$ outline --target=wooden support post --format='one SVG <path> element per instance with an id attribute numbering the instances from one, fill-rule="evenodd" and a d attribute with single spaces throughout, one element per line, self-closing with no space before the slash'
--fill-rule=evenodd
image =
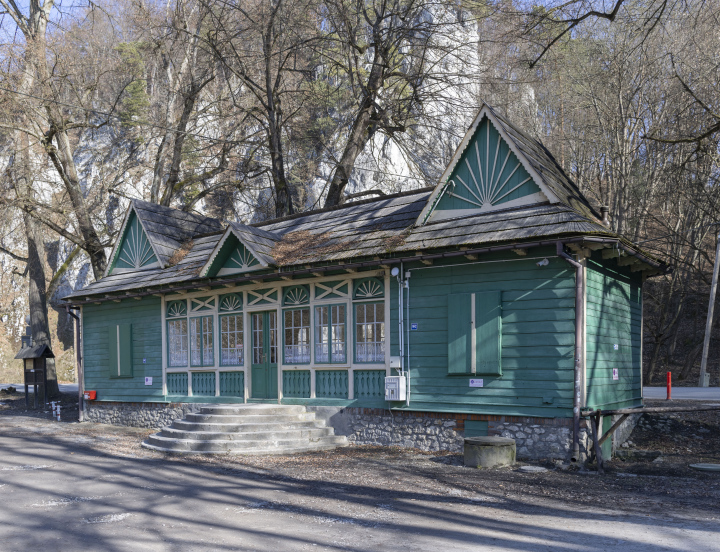
<path id="1" fill-rule="evenodd" d="M 601 446 L 604 442 L 604 441 L 611 437 L 614 432 L 629 416 L 629 414 L 624 414 L 617 420 L 605 434 L 603 434 L 599 441 Z"/>
<path id="2" fill-rule="evenodd" d="M 599 432 L 601 431 L 602 425 L 602 414 L 596 414 L 590 418 L 592 427 L 595 454 L 597 463 L 598 471 L 599 475 L 604 473 L 603 464 L 603 455 L 601 447 Z"/>

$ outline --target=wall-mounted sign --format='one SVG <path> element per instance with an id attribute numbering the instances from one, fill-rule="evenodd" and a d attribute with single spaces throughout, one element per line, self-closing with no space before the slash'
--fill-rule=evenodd
<path id="1" fill-rule="evenodd" d="M 153 378 L 151 377 L 145 377 L 145 385 L 152 385 L 153 383 Z"/>
<path id="2" fill-rule="evenodd" d="M 143 364 L 146 364 L 146 358 L 143 358 Z"/>
<path id="3" fill-rule="evenodd" d="M 619 380 L 619 369 L 617 368 L 613 368 L 612 373 L 613 380 Z"/>
<path id="4" fill-rule="evenodd" d="M 482 388 L 484 383 L 482 379 L 470 379 L 469 382 L 469 386 L 471 387 Z"/>
<path id="5" fill-rule="evenodd" d="M 411 328 L 409 329 L 414 330 L 418 330 L 418 324 L 416 323 L 411 323 Z"/>
<path id="6" fill-rule="evenodd" d="M 619 346 L 618 344 L 614 344 L 614 350 L 619 350 Z"/>

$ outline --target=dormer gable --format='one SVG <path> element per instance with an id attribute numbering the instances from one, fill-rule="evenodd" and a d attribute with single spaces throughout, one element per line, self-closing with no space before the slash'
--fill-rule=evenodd
<path id="1" fill-rule="evenodd" d="M 154 244 L 149 240 L 146 230 L 132 205 L 128 210 L 120 232 L 120 237 L 116 242 L 111 255 L 106 274 L 116 274 L 122 272 L 131 272 L 153 268 L 162 268 Z"/>
<path id="2" fill-rule="evenodd" d="M 274 264 L 274 260 L 270 252 L 279 239 L 273 233 L 237 223 L 231 223 L 228 227 L 211 254 L 207 262 L 200 271 L 200 276 L 211 277 L 242 273 L 265 269 Z"/>
<path id="3" fill-rule="evenodd" d="M 528 135 L 484 104 L 460 144 L 456 152 L 416 221 L 415 226 L 421 226 L 431 221 L 481 214 L 491 211 L 544 203 L 564 204 L 582 216 L 599 221 L 600 217 L 572 180 L 568 177 L 550 152 L 536 139 Z"/>

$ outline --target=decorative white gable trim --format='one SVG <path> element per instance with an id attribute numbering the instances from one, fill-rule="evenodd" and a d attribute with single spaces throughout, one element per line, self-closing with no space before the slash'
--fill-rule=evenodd
<path id="1" fill-rule="evenodd" d="M 257 252 L 229 225 L 211 253 L 208 259 L 199 272 L 199 277 L 206 277 L 208 271 L 228 238 L 232 235 L 240 242 L 253 257 L 257 261 L 258 265 L 245 268 L 239 267 L 236 269 L 221 269 L 218 273 L 218 275 L 232 274 L 242 272 L 256 270 L 263 268 L 267 268 L 269 266 Z"/>
<path id="2" fill-rule="evenodd" d="M 522 166 L 530 175 L 535 183 L 540 189 L 544 197 L 542 199 L 554 204 L 560 201 L 545 184 L 540 176 L 516 146 L 514 142 L 507 134 L 502 125 L 497 122 L 494 115 L 487 105 L 483 104 L 482 108 L 474 120 L 457 149 L 451 161 L 440 178 L 436 187 L 428 199 L 416 222 L 416 226 L 421 226 L 428 222 L 442 196 L 447 193 L 450 186 L 448 179 L 465 153 L 481 122 L 486 116 L 489 122 L 507 144 L 511 152 L 515 155 Z M 466 210 L 475 214 L 481 212 L 509 208 L 515 200 L 482 209 L 483 198 L 477 198 L 479 210 Z M 453 217 L 460 216 L 455 209 Z M 451 215 L 445 215 L 439 218 L 449 218 Z M 433 215 L 433 220 L 437 219 Z"/>
<path id="3" fill-rule="evenodd" d="M 137 270 L 142 270 L 150 268 L 166 268 L 166 267 L 156 249 L 155 245 L 151 239 L 149 234 L 143 223 L 142 219 L 138 214 L 133 202 L 131 201 L 123 220 L 118 237 L 113 246 L 103 277 L 108 276 L 111 272 L 111 268 L 115 262 L 119 253 L 120 246 L 125 236 L 126 229 L 130 219 L 130 215 L 134 212 L 139 224 L 149 243 L 157 260 L 157 266 L 154 264 Z M 118 272 L 132 272 L 136 269 L 119 269 Z"/>

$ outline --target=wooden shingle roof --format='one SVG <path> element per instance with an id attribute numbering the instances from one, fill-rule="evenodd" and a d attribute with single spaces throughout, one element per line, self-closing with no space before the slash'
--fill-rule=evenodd
<path id="1" fill-rule="evenodd" d="M 323 210 L 254 225 L 232 225 L 236 230 L 254 238 L 254 244 L 271 266 L 287 268 L 315 263 L 346 262 L 352 259 L 392 256 L 442 248 L 454 248 L 567 236 L 590 235 L 615 236 L 607 228 L 564 205 L 543 204 L 429 223 L 418 227 L 413 226 L 431 193 L 427 190 L 397 194 L 329 210 Z M 107 294 L 191 281 L 200 278 L 200 270 L 205 265 L 224 234 L 218 232 L 193 238 L 189 252 L 176 265 L 109 275 L 74 293 L 69 297 Z M 201 225 L 201 229 L 222 227 L 219 220 L 213 225 Z"/>
<path id="2" fill-rule="evenodd" d="M 183 285 L 202 280 L 204 286 L 213 281 L 205 276 L 217 274 L 219 270 L 209 268 L 222 262 L 218 251 L 234 247 L 236 242 L 224 244 L 232 235 L 256 258 L 260 265 L 252 267 L 290 272 L 313 265 L 319 266 L 413 256 L 420 252 L 427 253 L 512 244 L 593 236 L 630 244 L 601 224 L 599 215 L 563 171 L 546 148 L 485 105 L 462 142 L 438 186 L 370 199 L 249 225 L 230 223 L 136 200 L 129 206 L 138 216 L 162 266 L 110 274 L 69 297 L 109 295 L 169 285 Z M 542 202 L 475 212 L 459 211 L 448 216 L 434 218 L 430 216 L 449 174 L 472 139 L 474 130 L 484 116 L 491 120 L 540 187 Z M 233 276 L 243 277 L 245 268 Z"/>

